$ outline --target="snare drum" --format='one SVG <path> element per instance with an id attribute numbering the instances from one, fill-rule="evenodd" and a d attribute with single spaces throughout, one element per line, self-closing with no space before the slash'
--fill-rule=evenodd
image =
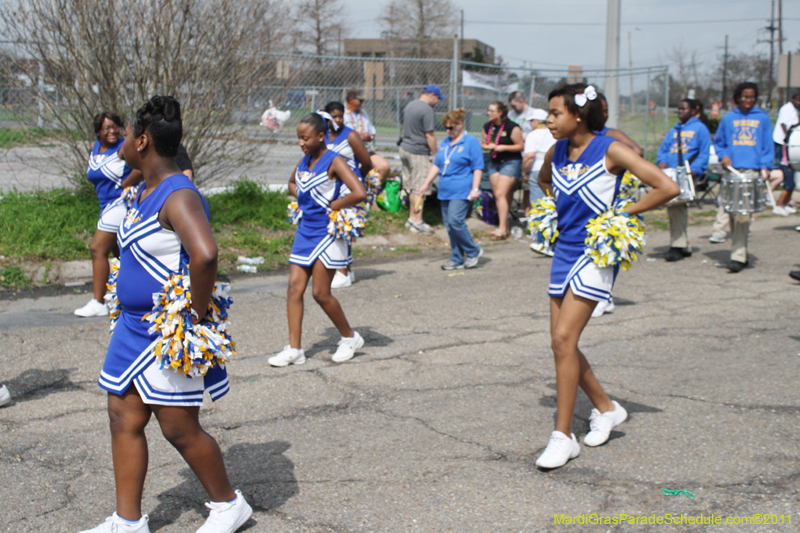
<path id="1" fill-rule="evenodd" d="M 662 171 L 671 179 L 679 185 L 680 189 L 680 194 L 665 204 L 668 205 L 681 205 L 694 200 L 694 189 L 691 174 L 683 168 L 667 168 Z"/>
<path id="2" fill-rule="evenodd" d="M 767 192 L 766 185 L 758 171 L 752 170 L 741 170 L 742 177 L 731 174 L 725 175 L 721 183 L 721 202 L 726 212 L 734 214 L 747 214 L 764 211 L 768 201 L 766 196 Z"/>
<path id="3" fill-rule="evenodd" d="M 786 140 L 787 158 L 791 168 L 796 171 L 800 171 L 800 128 L 792 127 Z"/>
<path id="4" fill-rule="evenodd" d="M 713 144 L 710 145 L 709 153 L 708 172 L 720 176 L 724 175 L 725 171 L 721 164 L 719 159 L 714 148 Z"/>

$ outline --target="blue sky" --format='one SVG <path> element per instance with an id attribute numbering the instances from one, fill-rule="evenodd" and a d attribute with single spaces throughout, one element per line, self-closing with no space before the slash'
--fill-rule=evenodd
<path id="1" fill-rule="evenodd" d="M 605 53 L 605 26 L 607 5 L 605 0 L 502 0 L 493 2 L 484 0 L 461 0 L 455 2 L 465 13 L 465 37 L 478 39 L 495 47 L 496 52 L 513 66 L 521 65 L 523 59 L 538 68 L 564 68 L 569 64 L 582 65 L 586 68 L 603 68 Z M 631 32 L 633 67 L 639 67 L 668 64 L 667 54 L 674 46 L 681 46 L 688 51 L 696 50 L 703 70 L 715 68 L 727 33 L 731 52 L 769 51 L 769 45 L 755 43 L 769 37 L 767 32 L 761 29 L 768 25 L 771 0 L 622 0 L 621 19 L 620 66 L 628 66 L 627 33 Z M 345 0 L 354 37 L 369 38 L 378 37 L 381 30 L 376 20 L 388 0 Z M 784 34 L 784 52 L 800 49 L 800 0 L 783 0 Z M 491 24 L 491 22 L 512 22 L 518 24 Z"/>

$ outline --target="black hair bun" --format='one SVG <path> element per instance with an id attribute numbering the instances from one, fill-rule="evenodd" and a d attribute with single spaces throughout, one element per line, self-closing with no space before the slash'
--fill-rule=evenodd
<path id="1" fill-rule="evenodd" d="M 179 102 L 177 100 L 170 96 L 155 95 L 145 104 L 146 112 L 152 116 L 159 116 L 163 120 L 170 122 L 181 119 L 181 111 Z"/>

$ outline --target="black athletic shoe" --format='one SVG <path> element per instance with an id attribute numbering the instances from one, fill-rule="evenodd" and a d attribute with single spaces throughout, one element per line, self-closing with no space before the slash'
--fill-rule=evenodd
<path id="1" fill-rule="evenodd" d="M 666 254 L 665 258 L 667 262 L 673 262 L 681 260 L 686 257 L 690 257 L 693 253 L 687 249 L 681 248 L 671 247 Z"/>
<path id="2" fill-rule="evenodd" d="M 797 281 L 800 281 L 800 271 L 790 271 L 788 276 Z"/>
<path id="3" fill-rule="evenodd" d="M 733 273 L 737 273 L 744 269 L 747 264 L 748 263 L 744 263 L 737 261 L 731 260 L 728 267 L 730 272 Z"/>

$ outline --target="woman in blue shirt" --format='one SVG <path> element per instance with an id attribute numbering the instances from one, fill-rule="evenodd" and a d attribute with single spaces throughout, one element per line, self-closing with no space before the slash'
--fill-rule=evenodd
<path id="1" fill-rule="evenodd" d="M 450 135 L 442 141 L 431 169 L 419 192 L 421 197 L 433 181 L 438 175 L 438 198 L 440 202 L 443 220 L 449 236 L 451 245 L 451 256 L 448 262 L 441 266 L 443 270 L 451 270 L 476 267 L 484 250 L 475 243 L 465 222 L 470 205 L 480 194 L 479 187 L 484 167 L 483 153 L 480 142 L 477 138 L 464 131 L 465 108 L 459 108 L 448 113 L 443 120 L 443 125 Z"/>

